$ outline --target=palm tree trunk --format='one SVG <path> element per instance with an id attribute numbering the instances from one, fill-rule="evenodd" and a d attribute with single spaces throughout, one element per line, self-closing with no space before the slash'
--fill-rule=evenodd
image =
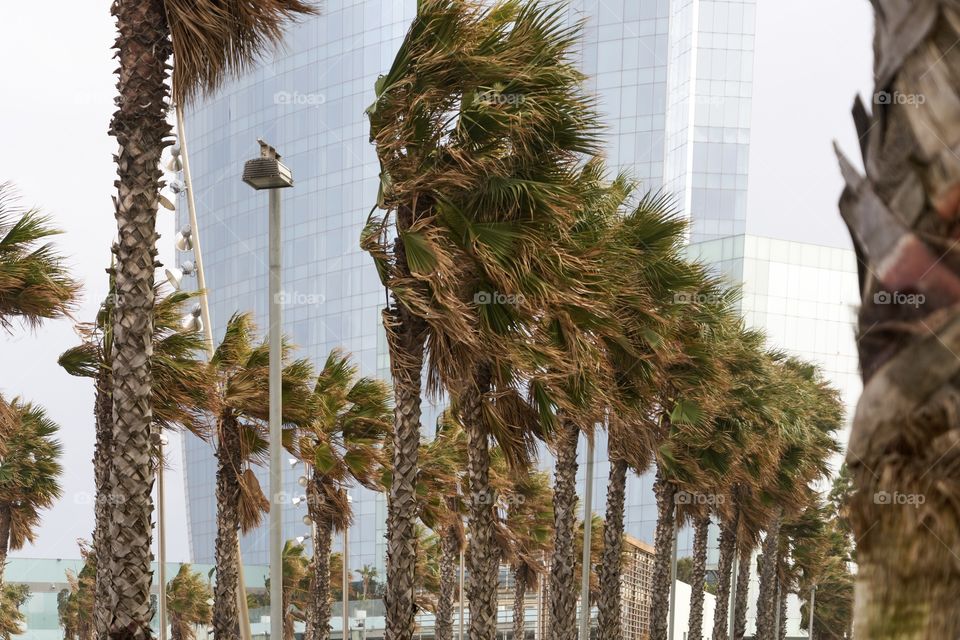
<path id="1" fill-rule="evenodd" d="M 960 608 L 955 605 L 960 588 L 960 570 L 956 558 L 960 514 L 955 497 L 955 437 L 959 416 L 954 412 L 960 338 L 957 315 L 947 310 L 957 305 L 960 272 L 951 247 L 956 238 L 958 163 L 954 155 L 960 134 L 960 114 L 956 111 L 960 65 L 960 11 L 953 0 L 886 0 L 875 4 L 875 98 L 870 110 L 858 102 L 854 114 L 866 177 L 845 157 L 840 163 L 847 186 L 840 205 L 862 264 L 858 347 L 864 387 L 854 421 L 846 457 L 855 486 L 849 505 L 853 537 L 858 541 L 853 633 L 856 638 L 914 640 L 960 637 Z"/>
<path id="2" fill-rule="evenodd" d="M 213 624 L 216 640 L 237 640 L 239 636 L 239 616 L 237 603 L 238 575 L 238 534 L 240 523 L 239 507 L 241 498 L 240 478 L 242 462 L 241 437 L 238 425 L 232 416 L 223 416 L 220 421 L 216 451 L 218 463 L 216 480 L 217 530 L 215 549 L 216 582 L 214 591 Z"/>
<path id="3" fill-rule="evenodd" d="M 524 640 L 526 636 L 525 613 L 525 604 L 528 581 L 528 574 L 529 568 L 525 565 L 520 565 L 514 569 L 514 579 L 515 585 L 513 611 L 513 640 Z"/>
<path id="4" fill-rule="evenodd" d="M 580 430 L 571 419 L 561 418 L 556 435 L 556 451 L 554 493 L 554 508 L 555 530 L 554 553 L 551 560 L 549 621 L 548 640 L 576 640 L 578 633 L 576 621 L 577 607 L 577 587 L 575 580 L 577 563 L 575 542 L 577 498 L 576 488 L 577 460 L 577 447 Z"/>
<path id="5" fill-rule="evenodd" d="M 620 640 L 622 636 L 621 607 L 621 575 L 623 551 L 625 493 L 627 473 L 627 463 L 619 459 L 611 459 L 610 464 L 604 530 L 604 540 L 599 579 L 598 620 L 598 632 L 600 637 L 606 640 Z"/>
<path id="6" fill-rule="evenodd" d="M 312 636 L 309 640 L 329 640 L 330 634 L 331 603 L 330 584 L 330 559 L 333 530 L 329 518 L 323 515 L 324 509 L 322 502 L 324 494 L 318 486 L 320 479 L 314 474 L 310 486 L 310 495 L 308 499 L 308 509 L 311 520 L 314 524 L 313 539 L 314 554 L 310 596 L 311 604 L 309 614 Z"/>
<path id="7" fill-rule="evenodd" d="M 669 602 L 672 578 L 671 563 L 674 540 L 676 535 L 675 516 L 675 503 L 676 487 L 665 478 L 658 465 L 654 486 L 658 515 L 655 538 L 655 553 L 651 600 L 651 640 L 667 640 L 668 630 Z"/>
<path id="8" fill-rule="evenodd" d="M 436 613 L 435 632 L 436 640 L 453 640 L 453 622 L 454 600 L 457 587 L 457 569 L 461 544 L 458 530 L 453 526 L 449 526 L 442 534 L 440 540 L 440 548 L 441 554 L 439 562 L 440 575 L 439 594 Z"/>
<path id="9" fill-rule="evenodd" d="M 109 629 L 111 640 L 150 638 L 150 591 L 152 580 L 151 564 L 153 463 L 152 456 L 152 379 L 150 359 L 153 329 L 154 273 L 156 266 L 156 218 L 162 174 L 158 162 L 172 128 L 166 119 L 169 100 L 168 63 L 172 49 L 163 0 L 115 0 L 111 10 L 116 19 L 119 34 L 115 42 L 119 64 L 119 106 L 112 119 L 110 131 L 118 143 L 115 212 L 118 227 L 115 276 L 117 303 L 113 313 L 113 413 L 114 435 L 110 481 L 114 513 L 109 531 L 111 550 L 108 561 L 112 586 Z"/>
<path id="10" fill-rule="evenodd" d="M 187 635 L 185 632 L 185 625 L 176 614 L 171 614 L 171 640 L 188 640 Z"/>
<path id="11" fill-rule="evenodd" d="M 776 633 L 775 626 L 775 611 L 778 604 L 777 595 L 777 578 L 779 531 L 782 519 L 779 513 L 772 519 L 762 546 L 762 556 L 759 571 L 759 594 L 757 604 L 757 638 L 774 638 Z"/>
<path id="12" fill-rule="evenodd" d="M 695 531 L 693 553 L 691 594 L 690 605 L 690 612 L 688 624 L 688 638 L 700 640 L 703 634 L 703 612 L 707 557 L 707 543 L 710 521 L 709 517 L 696 518 L 694 525 Z"/>
<path id="13" fill-rule="evenodd" d="M 779 610 L 779 627 L 777 636 L 778 640 L 786 640 L 787 628 L 787 602 L 789 591 L 787 588 L 782 585 L 779 591 L 779 600 L 778 604 Z"/>
<path id="14" fill-rule="evenodd" d="M 95 526 L 92 538 L 92 552 L 97 564 L 95 587 L 93 620 L 95 640 L 107 640 L 109 632 L 111 579 L 110 581 L 109 539 L 108 532 L 113 511 L 111 502 L 109 483 L 112 466 L 113 428 L 112 403 L 112 379 L 109 368 L 105 366 L 99 370 L 96 385 L 95 412 L 96 443 L 93 462 L 95 485 Z"/>
<path id="15" fill-rule="evenodd" d="M 713 640 L 727 640 L 729 631 L 729 608 L 732 566 L 736 556 L 736 547 L 737 529 L 739 521 L 739 511 L 735 510 L 733 518 L 730 522 L 720 521 L 721 532 L 719 546 L 718 578 L 716 596 L 716 603 L 714 615 Z M 738 575 L 738 587 L 741 582 Z"/>
<path id="16" fill-rule="evenodd" d="M 483 395 L 489 388 L 489 376 L 482 370 L 477 372 L 476 381 L 477 387 L 468 390 L 463 394 L 462 417 L 468 440 L 468 458 L 467 471 L 470 496 L 468 512 L 468 523 L 470 531 L 470 542 L 467 548 L 467 568 L 469 572 L 466 585 L 466 593 L 471 615 L 468 636 L 470 640 L 495 640 L 497 620 L 497 592 L 500 554 L 495 540 L 496 497 L 489 478 L 490 464 L 489 439 L 483 416 Z"/>
<path id="17" fill-rule="evenodd" d="M 746 625 L 748 602 L 749 583 L 751 571 L 751 567 L 752 551 L 745 551 L 740 550 L 738 558 L 738 576 L 735 595 L 734 640 L 743 640 L 746 632 Z"/>
<path id="18" fill-rule="evenodd" d="M 10 533 L 12 516 L 11 515 L 11 506 L 7 503 L 0 503 L 0 588 L 4 583 L 4 573 L 9 547 Z"/>
<path id="19" fill-rule="evenodd" d="M 393 472 L 388 505 L 386 587 L 385 597 L 386 619 L 384 640 L 409 640 L 413 638 L 416 607 L 414 599 L 416 556 L 416 528 L 417 510 L 416 488 L 420 434 L 421 402 L 421 375 L 424 351 L 424 327 L 422 321 L 400 304 L 383 311 L 383 322 L 387 336 L 395 401 L 393 447 Z M 402 240 L 397 239 L 395 247 L 400 264 L 406 264 L 403 254 Z"/>

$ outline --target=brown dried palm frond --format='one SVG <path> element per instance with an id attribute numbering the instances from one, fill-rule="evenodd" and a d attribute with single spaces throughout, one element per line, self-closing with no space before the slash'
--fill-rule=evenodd
<path id="1" fill-rule="evenodd" d="M 253 470 L 248 468 L 240 474 L 239 481 L 241 496 L 239 503 L 239 518 L 241 531 L 245 534 L 260 526 L 264 515 L 270 511 L 270 502 L 266 497 Z"/>
<path id="2" fill-rule="evenodd" d="M 317 13 L 317 3 L 297 0 L 164 0 L 174 50 L 173 95 L 175 102 L 182 104 L 202 94 L 216 90 L 227 77 L 240 75 L 267 53 L 270 47 L 279 46 L 283 38 L 285 23 Z"/>

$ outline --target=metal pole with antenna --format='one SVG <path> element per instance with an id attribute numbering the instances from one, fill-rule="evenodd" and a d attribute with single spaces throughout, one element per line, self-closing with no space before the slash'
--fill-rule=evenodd
<path id="1" fill-rule="evenodd" d="M 178 104 L 176 108 L 177 127 L 189 220 L 198 287 L 200 294 L 200 309 L 208 359 L 212 358 L 214 354 L 213 328 L 209 306 L 209 300 L 202 255 L 199 226 L 197 219 L 194 192 L 192 182 L 182 106 Z M 252 640 L 246 594 L 243 561 L 238 538 L 237 548 L 238 568 L 238 584 L 237 593 L 238 615 L 240 619 L 240 628 L 241 640 Z"/>

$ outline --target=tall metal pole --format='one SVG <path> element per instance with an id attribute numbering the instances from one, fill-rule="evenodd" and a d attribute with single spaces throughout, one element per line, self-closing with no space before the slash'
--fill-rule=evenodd
<path id="1" fill-rule="evenodd" d="M 678 552 L 678 532 L 675 524 L 673 534 L 673 543 L 671 573 L 670 598 L 668 626 L 668 640 L 674 640 L 674 636 L 676 609 L 676 590 L 677 574 Z"/>
<path id="2" fill-rule="evenodd" d="M 165 529 L 164 456 L 165 437 L 161 432 L 159 444 L 159 458 L 157 472 L 158 514 L 158 575 L 159 591 L 158 595 L 159 633 L 159 640 L 167 640 L 166 566 L 166 542 Z"/>
<path id="3" fill-rule="evenodd" d="M 813 585 L 811 592 L 810 608 L 808 618 L 808 639 L 813 640 L 814 636 L 814 622 L 815 614 L 816 592 L 816 585 Z"/>
<path id="4" fill-rule="evenodd" d="M 732 570 L 730 586 L 728 625 L 728 636 L 729 640 L 733 640 L 735 631 L 736 611 L 736 601 L 737 581 L 741 578 L 738 574 L 738 558 L 739 554 L 735 552 L 732 564 Z"/>
<path id="5" fill-rule="evenodd" d="M 464 623 L 465 607 L 464 591 L 465 583 L 465 554 L 464 549 L 461 548 L 460 554 L 459 579 L 459 640 L 465 640 L 465 621 Z"/>
<path id="6" fill-rule="evenodd" d="M 283 638 L 282 577 L 282 507 L 281 503 L 282 483 L 281 450 L 282 445 L 281 430 L 281 342 L 282 312 L 280 303 L 281 295 L 281 198 L 279 189 L 269 189 L 269 404 L 270 487 L 271 497 L 270 522 L 270 618 L 271 636 L 277 640 Z"/>
<path id="7" fill-rule="evenodd" d="M 584 526 L 583 539 L 581 597 L 580 640 L 589 640 L 591 619 L 590 612 L 590 591 L 589 593 L 591 570 L 590 564 L 591 554 L 592 515 L 593 480 L 594 472 L 594 437 L 590 434 L 587 438 L 587 460 L 584 496 L 584 511 L 583 520 Z"/>
<path id="8" fill-rule="evenodd" d="M 213 328 L 209 305 L 209 297 L 206 283 L 200 236 L 200 231 L 197 219 L 195 202 L 182 106 L 178 104 L 176 108 L 176 115 L 181 155 L 181 159 L 193 248 L 194 260 L 196 267 L 198 287 L 200 291 L 200 300 L 201 316 L 208 360 L 214 356 Z M 238 572 L 237 598 L 241 640 L 252 640 L 247 603 L 243 562 L 238 539 L 237 548 Z M 161 597 L 165 599 L 165 593 Z"/>
<path id="9" fill-rule="evenodd" d="M 343 532 L 342 595 L 343 593 L 342 612 L 342 636 L 343 640 L 347 640 L 349 633 L 349 549 L 349 526 L 345 526 Z"/>

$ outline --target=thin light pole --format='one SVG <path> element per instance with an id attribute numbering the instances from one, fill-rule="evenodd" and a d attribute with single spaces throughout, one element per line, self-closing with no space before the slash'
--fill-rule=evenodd
<path id="1" fill-rule="evenodd" d="M 592 509 L 594 462 L 594 439 L 592 435 L 587 435 L 587 460 L 584 495 L 584 510 L 583 521 L 584 525 L 582 563 L 580 640 L 590 640 L 590 600 L 589 596 L 590 578 L 591 539 L 592 531 Z"/>
<path id="2" fill-rule="evenodd" d="M 164 463 L 165 435 L 161 433 L 159 440 L 159 458 L 157 472 L 158 514 L 158 572 L 159 592 L 158 596 L 159 632 L 159 640 L 166 640 L 167 636 L 166 568 L 166 547 L 165 524 Z"/>
<path id="3" fill-rule="evenodd" d="M 678 533 L 676 525 L 674 525 L 671 573 L 670 600 L 668 624 L 668 640 L 673 640 L 674 636 L 676 609 L 676 591 L 677 573 L 678 551 Z"/>
<path id="4" fill-rule="evenodd" d="M 811 592 L 810 609 L 808 619 L 808 624 L 809 628 L 808 633 L 808 639 L 813 640 L 814 636 L 814 622 L 815 614 L 816 592 L 816 585 L 812 585 Z"/>
<path id="5" fill-rule="evenodd" d="M 465 552 L 462 547 L 460 551 L 459 582 L 459 640 L 465 640 L 465 624 L 464 620 L 465 610 L 464 592 L 465 580 Z"/>
<path id="6" fill-rule="evenodd" d="M 176 108 L 176 114 L 182 166 L 193 249 L 200 299 L 201 317 L 208 360 L 212 359 L 214 352 L 213 328 L 209 305 L 209 299 L 201 248 L 200 231 L 197 219 L 195 202 L 182 106 L 178 104 Z M 237 598 L 241 640 L 252 640 L 247 603 L 243 562 L 238 537 L 237 541 L 238 575 Z M 165 601 L 165 593 L 161 596 Z"/>
<path id="7" fill-rule="evenodd" d="M 738 575 L 739 553 L 735 551 L 732 566 L 732 570 L 730 586 L 728 625 L 728 636 L 729 640 L 733 640 L 735 631 L 736 609 L 736 599 L 737 581 L 742 578 Z"/>
<path id="8" fill-rule="evenodd" d="M 269 402 L 270 487 L 272 507 L 270 511 L 270 586 L 271 608 L 270 617 L 271 635 L 278 640 L 283 637 L 282 582 L 282 523 L 280 497 L 282 491 L 281 440 L 281 413 L 281 340 L 282 310 L 280 305 L 281 291 L 281 199 L 278 189 L 269 189 Z"/>
<path id="9" fill-rule="evenodd" d="M 349 525 L 344 527 L 343 534 L 342 595 L 343 593 L 342 612 L 342 636 L 343 640 L 347 640 L 349 633 L 349 553 Z M 352 502 L 352 497 L 348 495 L 348 502 Z"/>

